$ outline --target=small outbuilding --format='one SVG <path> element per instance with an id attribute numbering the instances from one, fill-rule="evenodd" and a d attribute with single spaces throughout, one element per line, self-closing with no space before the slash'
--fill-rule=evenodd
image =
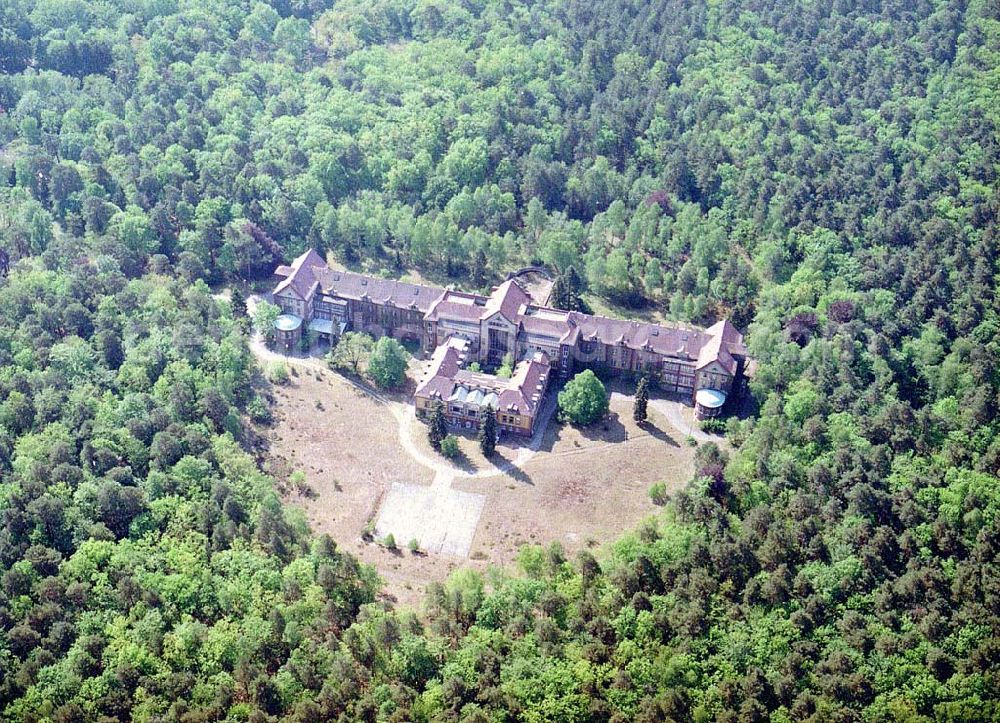
<path id="1" fill-rule="evenodd" d="M 695 397 L 695 415 L 697 419 L 703 419 L 716 417 L 720 415 L 727 398 L 727 394 L 720 390 L 706 388 L 697 390 Z"/>
<path id="2" fill-rule="evenodd" d="M 287 350 L 291 350 L 293 346 L 297 345 L 301 337 L 302 319 L 296 315 L 290 314 L 282 314 L 275 319 L 274 326 L 276 334 L 275 337 L 277 345 Z"/>

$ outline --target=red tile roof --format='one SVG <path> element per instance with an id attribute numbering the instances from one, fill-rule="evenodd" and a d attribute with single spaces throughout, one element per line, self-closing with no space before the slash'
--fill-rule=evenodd
<path id="1" fill-rule="evenodd" d="M 452 337 L 436 348 L 427 367 L 427 377 L 419 382 L 414 395 L 430 398 L 447 399 L 450 395 L 454 386 L 454 377 L 465 363 L 465 356 L 468 352 L 469 345 L 467 341 Z"/>
<path id="2" fill-rule="evenodd" d="M 518 318 L 521 308 L 531 303 L 531 297 L 511 278 L 496 288 L 488 298 L 486 302 L 483 318 L 487 318 L 499 312 L 509 321 L 517 323 Z"/>
<path id="3" fill-rule="evenodd" d="M 427 315 L 427 321 L 438 321 L 444 319 L 452 319 L 470 322 L 477 322 L 481 319 L 485 306 L 486 298 L 478 295 L 449 290 L 444 292 L 441 296 L 432 306 Z"/>
<path id="4" fill-rule="evenodd" d="M 317 285 L 316 274 L 327 269 L 326 263 L 315 250 L 311 249 L 295 259 L 290 266 L 290 272 L 284 280 L 280 282 L 274 290 L 274 294 L 279 294 L 286 290 L 290 289 L 303 300 L 308 300 Z"/>
<path id="5" fill-rule="evenodd" d="M 315 251 L 310 250 L 293 261 L 292 265 L 279 267 L 275 274 L 287 276 L 275 289 L 276 294 L 288 289 L 307 301 L 318 286 L 331 295 L 421 311 L 428 321 L 454 320 L 466 323 L 477 323 L 499 312 L 526 333 L 558 340 L 562 344 L 576 345 L 580 341 L 622 346 L 694 363 L 700 369 L 715 361 L 734 376 L 738 368 L 737 358 L 747 355 L 743 337 L 729 321 L 723 320 L 705 330 L 616 319 L 532 305 L 530 297 L 512 278 L 498 286 L 489 297 L 457 291 L 372 277 L 351 272 L 331 270 Z"/>
<path id="6" fill-rule="evenodd" d="M 326 268 L 317 271 L 317 277 L 324 293 L 348 299 L 370 301 L 378 304 L 418 310 L 425 315 L 444 292 L 441 288 L 408 283 Z"/>

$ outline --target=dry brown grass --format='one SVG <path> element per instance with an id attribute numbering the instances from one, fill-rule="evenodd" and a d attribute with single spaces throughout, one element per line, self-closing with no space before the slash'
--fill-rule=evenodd
<path id="1" fill-rule="evenodd" d="M 666 481 L 669 490 L 677 489 L 691 476 L 693 449 L 651 409 L 649 423 L 640 427 L 631 419 L 631 399 L 617 394 L 612 396 L 609 422 L 584 430 L 551 422 L 540 451 L 514 476 L 459 480 L 456 488 L 486 494 L 487 500 L 473 544 L 472 555 L 496 564 L 511 564 L 521 544 L 545 544 L 558 540 L 570 554 L 585 546 L 611 541 L 657 511 L 647 495 L 648 489 L 656 481 Z"/>
<path id="2" fill-rule="evenodd" d="M 299 365 L 288 386 L 274 388 L 276 421 L 266 433 L 270 441 L 269 466 L 280 481 L 297 469 L 304 471 L 311 494 L 289 491 L 286 498 L 303 507 L 315 531 L 328 533 L 345 549 L 376 568 L 386 582 L 387 592 L 401 604 L 419 607 L 427 582 L 443 579 L 460 565 L 483 569 L 489 564 L 510 565 L 520 544 L 560 541 L 571 554 L 581 547 L 611 541 L 657 510 L 646 493 L 651 484 L 663 480 L 672 490 L 688 479 L 694 450 L 651 408 L 651 423 L 641 428 L 631 420 L 631 399 L 613 394 L 609 422 L 583 431 L 551 422 L 539 453 L 512 474 L 478 478 L 456 478 L 454 488 L 486 495 L 486 502 L 472 546 L 471 560 L 409 553 L 406 540 L 396 540 L 402 551 L 391 552 L 361 539 L 365 524 L 376 515 L 382 497 L 392 481 L 429 485 L 435 474 L 412 459 L 398 443 L 398 424 L 390 409 L 356 390 L 335 372 L 307 370 Z M 458 465 L 473 471 L 493 467 L 480 453 L 472 432 L 460 439 L 465 458 Z M 434 454 L 426 443 L 426 427 L 415 421 L 412 438 L 430 455 Z M 501 446 L 500 455 L 515 458 L 517 450 Z"/>

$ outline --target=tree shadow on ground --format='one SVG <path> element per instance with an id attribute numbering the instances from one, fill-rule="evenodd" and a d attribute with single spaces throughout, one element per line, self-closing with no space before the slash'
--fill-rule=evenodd
<path id="1" fill-rule="evenodd" d="M 511 464 L 504 472 L 505 475 L 520 483 L 531 486 L 535 486 L 530 476 L 523 470 Z"/>
<path id="2" fill-rule="evenodd" d="M 579 431 L 583 437 L 589 440 L 609 443 L 614 442 L 622 442 L 626 440 L 626 430 L 617 413 L 611 411 L 605 418 L 587 426 L 579 427 Z"/>
<path id="3" fill-rule="evenodd" d="M 664 431 L 652 423 L 647 420 L 638 423 L 639 428 L 657 440 L 665 442 L 675 447 L 680 447 L 680 443 Z"/>

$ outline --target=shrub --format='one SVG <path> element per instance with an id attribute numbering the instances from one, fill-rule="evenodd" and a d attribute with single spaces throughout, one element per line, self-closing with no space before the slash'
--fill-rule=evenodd
<path id="1" fill-rule="evenodd" d="M 395 539 L 393 534 L 389 533 L 384 537 L 382 542 L 385 547 L 390 550 L 395 550 L 397 547 Z"/>
<path id="2" fill-rule="evenodd" d="M 408 544 L 408 548 L 410 552 L 415 554 L 419 552 L 420 548 L 418 538 L 411 538 Z"/>
<path id="3" fill-rule="evenodd" d="M 289 480 L 290 483 L 295 490 L 302 492 L 308 487 L 305 473 L 301 470 L 296 470 L 291 473 Z"/>
<path id="4" fill-rule="evenodd" d="M 716 418 L 706 419 L 700 422 L 700 429 L 706 433 L 719 434 L 724 434 L 727 428 L 727 424 L 724 420 Z"/>
<path id="5" fill-rule="evenodd" d="M 288 383 L 289 379 L 289 373 L 287 365 L 283 362 L 272 362 L 267 369 L 267 377 L 271 383 L 282 385 Z"/>
<path id="6" fill-rule="evenodd" d="M 510 353 L 504 354 L 504 356 L 500 367 L 496 370 L 495 375 L 500 378 L 508 379 L 512 377 L 514 365 L 514 356 Z"/>
<path id="7" fill-rule="evenodd" d="M 449 434 L 441 441 L 440 450 L 442 454 L 449 459 L 453 459 L 457 457 L 460 451 L 459 446 L 458 439 L 456 436 Z"/>
<path id="8" fill-rule="evenodd" d="M 649 487 L 648 493 L 652 502 L 657 505 L 664 505 L 667 500 L 666 484 L 663 482 L 658 482 Z"/>
<path id="9" fill-rule="evenodd" d="M 259 396 L 255 396 L 247 405 L 247 411 L 250 418 L 253 422 L 260 424 L 269 424 L 273 419 L 271 410 L 267 403 Z"/>

